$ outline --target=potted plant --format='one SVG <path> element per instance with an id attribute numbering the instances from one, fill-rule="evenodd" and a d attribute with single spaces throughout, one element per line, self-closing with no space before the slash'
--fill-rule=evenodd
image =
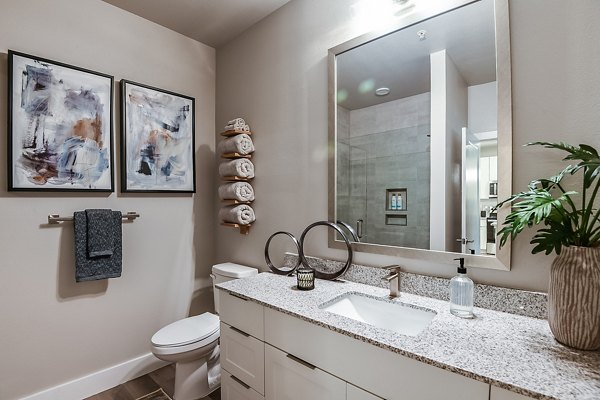
<path id="1" fill-rule="evenodd" d="M 600 208 L 595 206 L 600 188 L 600 156 L 592 146 L 582 144 L 575 146 L 564 143 L 534 142 L 526 145 L 539 145 L 546 148 L 562 150 L 568 154 L 563 160 L 573 162 L 556 175 L 546 179 L 536 179 L 529 184 L 528 190 L 515 194 L 497 205 L 496 210 L 506 204 L 511 204 L 512 208 L 498 233 L 501 247 L 509 238 L 513 239 L 527 227 L 539 225 L 537 232 L 531 241 L 534 246 L 532 253 L 557 254 L 551 268 L 548 296 L 548 319 L 551 330 L 557 340 L 568 346 L 584 350 L 600 349 Z M 576 191 L 565 190 L 563 179 L 581 172 L 581 190 Z"/>

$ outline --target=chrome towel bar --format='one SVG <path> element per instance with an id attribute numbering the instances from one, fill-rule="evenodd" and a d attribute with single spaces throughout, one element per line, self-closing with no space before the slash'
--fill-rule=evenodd
<path id="1" fill-rule="evenodd" d="M 68 217 L 61 217 L 60 215 L 56 214 L 52 214 L 48 215 L 48 224 L 59 224 L 60 222 L 73 221 L 73 217 L 72 216 Z M 140 215 L 140 214 L 136 212 L 128 212 L 122 214 L 122 219 L 128 221 L 133 221 L 141 216 Z"/>

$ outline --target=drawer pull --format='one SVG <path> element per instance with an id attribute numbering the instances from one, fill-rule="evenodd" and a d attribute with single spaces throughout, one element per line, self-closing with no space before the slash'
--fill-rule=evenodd
<path id="1" fill-rule="evenodd" d="M 251 336 L 247 333 L 239 329 L 232 326 L 229 327 L 229 328 L 234 331 L 246 337 L 247 337 Z"/>
<path id="2" fill-rule="evenodd" d="M 240 299 L 244 301 L 248 301 L 248 299 L 244 297 L 243 297 L 240 295 L 234 293 L 230 293 L 229 291 L 229 295 L 230 295 L 239 299 Z"/>
<path id="3" fill-rule="evenodd" d="M 287 354 L 286 357 L 304 366 L 314 370 L 317 367 L 301 359 L 290 354 Z"/>
<path id="4" fill-rule="evenodd" d="M 230 375 L 233 380 L 242 386 L 246 389 L 250 389 L 251 387 L 242 381 L 238 378 L 232 375 Z"/>

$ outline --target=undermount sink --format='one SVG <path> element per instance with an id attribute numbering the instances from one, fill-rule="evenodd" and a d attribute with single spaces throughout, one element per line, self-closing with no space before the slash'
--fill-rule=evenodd
<path id="1" fill-rule="evenodd" d="M 380 328 L 392 330 L 401 334 L 411 336 L 416 336 L 425 329 L 436 315 L 434 311 L 415 307 L 400 303 L 388 301 L 386 299 L 376 298 L 357 293 L 347 293 L 318 306 L 323 310 Z"/>

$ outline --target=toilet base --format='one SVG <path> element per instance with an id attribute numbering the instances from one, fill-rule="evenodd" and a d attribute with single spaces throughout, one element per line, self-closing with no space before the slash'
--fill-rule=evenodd
<path id="1" fill-rule="evenodd" d="M 177 362 L 175 369 L 175 379 L 174 400 L 197 400 L 205 397 L 220 387 L 220 381 L 213 384 L 209 384 L 208 361 L 219 356 L 219 346 L 216 346 L 211 353 L 206 356 L 196 360 Z"/>

